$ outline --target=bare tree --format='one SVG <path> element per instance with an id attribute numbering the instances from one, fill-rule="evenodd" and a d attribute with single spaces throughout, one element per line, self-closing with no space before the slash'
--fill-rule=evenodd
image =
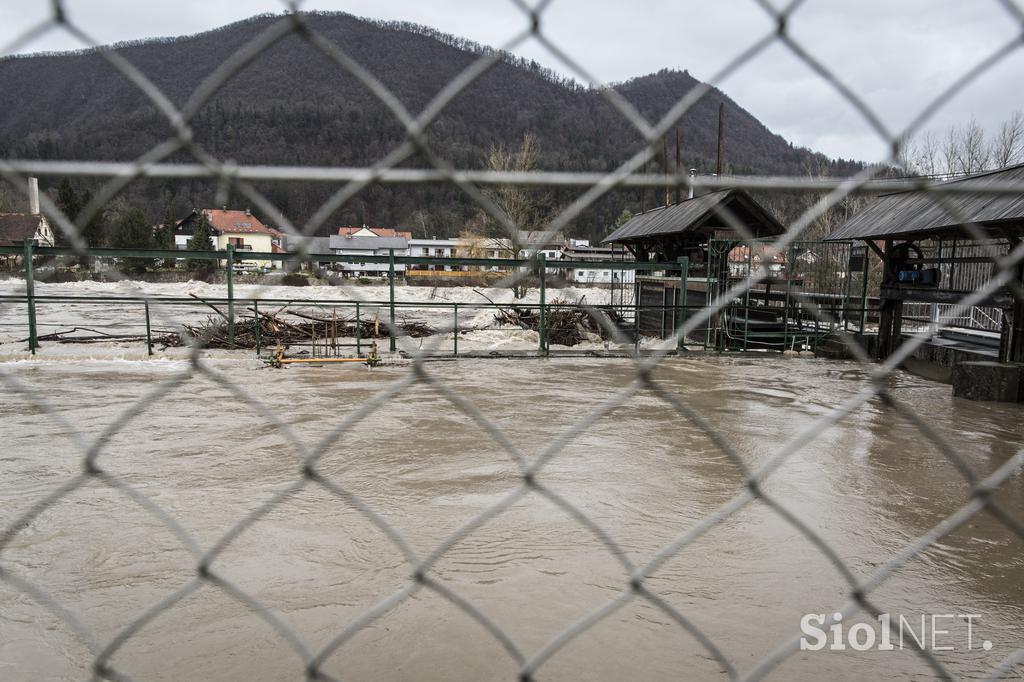
<path id="1" fill-rule="evenodd" d="M 524 245 L 519 242 L 518 231 L 530 231 L 540 229 L 545 222 L 539 207 L 542 202 L 525 188 L 517 185 L 500 185 L 483 191 L 505 214 L 516 229 L 510 234 L 495 221 L 491 220 L 490 232 L 509 239 L 510 257 L 515 258 Z M 526 133 L 518 149 L 514 151 L 507 149 L 504 145 L 492 146 L 487 157 L 487 166 L 489 170 L 527 172 L 536 168 L 540 154 L 540 147 L 537 139 L 532 133 Z M 516 298 L 522 298 L 526 292 L 525 282 L 521 281 L 512 286 L 513 293 Z"/>
<path id="2" fill-rule="evenodd" d="M 955 155 L 956 164 L 952 171 L 959 173 L 970 174 L 986 170 L 989 162 L 989 147 L 986 143 L 984 131 L 973 116 L 969 123 L 961 128 L 956 129 L 956 136 L 957 145 Z"/>
<path id="3" fill-rule="evenodd" d="M 921 175 L 930 176 L 938 175 L 948 171 L 943 167 L 940 158 L 941 141 L 935 131 L 928 131 L 912 140 L 907 151 L 910 165 L 908 169 Z"/>
<path id="4" fill-rule="evenodd" d="M 996 133 L 990 149 L 991 160 L 995 167 L 1000 168 L 1015 164 L 1024 160 L 1024 112 L 1019 108 L 1013 112 L 1008 120 L 1004 121 Z"/>
<path id="5" fill-rule="evenodd" d="M 943 172 L 947 174 L 955 173 L 958 166 L 958 160 L 961 155 L 959 150 L 960 146 L 960 138 L 959 127 L 955 125 L 951 125 L 947 131 L 942 149 Z"/>
<path id="6" fill-rule="evenodd" d="M 513 185 L 502 185 L 485 190 L 485 194 L 504 212 L 517 230 L 529 230 L 534 228 L 537 221 L 537 209 L 535 200 L 524 187 Z M 488 170 L 507 172 L 511 171 L 526 172 L 536 169 L 540 154 L 540 148 L 536 136 L 526 132 L 518 149 L 513 151 L 501 145 L 491 147 L 486 160 Z M 498 232 L 504 232 L 499 226 L 494 225 Z M 515 240 L 515 234 L 507 235 Z"/>

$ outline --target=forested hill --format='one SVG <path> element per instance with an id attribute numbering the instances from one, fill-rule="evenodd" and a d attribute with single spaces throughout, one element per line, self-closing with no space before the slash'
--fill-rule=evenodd
<path id="1" fill-rule="evenodd" d="M 193 120 L 196 140 L 214 155 L 242 163 L 365 166 L 379 160 L 403 140 L 403 129 L 372 93 L 299 37 L 292 34 L 271 47 L 230 80 Z M 640 136 L 600 94 L 530 62 L 507 56 L 458 96 L 428 130 L 432 150 L 459 168 L 482 168 L 492 144 L 516 148 L 527 132 L 535 135 L 541 147 L 539 169 L 609 171 L 635 153 L 642 144 Z M 0 122 L 0 155 L 16 158 L 122 160 L 135 158 L 171 135 L 170 125 L 141 92 L 94 51 L 9 58 L 0 62 L 0 87 L 6 103 Z M 377 22 L 334 13 L 307 15 L 312 26 L 378 77 L 414 115 L 486 48 L 418 26 Z M 859 164 L 830 160 L 784 141 L 717 89 L 694 106 L 681 122 L 684 166 L 713 171 L 719 102 L 725 103 L 727 124 L 726 169 L 738 173 L 802 173 L 810 166 L 849 175 Z M 183 105 L 203 79 L 278 19 L 262 16 L 194 36 L 120 45 L 119 52 L 144 73 L 177 105 Z M 334 224 L 402 225 L 430 235 L 456 233 L 475 213 L 472 203 L 453 187 L 375 187 L 365 191 L 334 215 Z M 656 120 L 698 82 L 686 72 L 664 71 L 615 86 L 650 120 Z M 135 183 L 127 197 L 157 219 L 170 204 L 179 212 L 214 201 L 211 182 Z M 261 186 L 275 203 L 298 222 L 307 218 L 334 188 L 312 182 Z M 579 234 L 601 234 L 625 206 L 637 210 L 638 191 L 614 193 L 587 212 L 576 227 Z M 543 214 L 570 200 L 577 192 L 537 193 Z M 60 179 L 48 178 L 43 185 L 53 187 Z M 423 165 L 414 157 L 405 166 Z"/>

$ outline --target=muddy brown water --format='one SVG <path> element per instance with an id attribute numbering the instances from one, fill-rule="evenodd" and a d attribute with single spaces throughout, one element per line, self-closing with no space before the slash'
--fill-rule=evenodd
<path id="1" fill-rule="evenodd" d="M 766 482 L 765 489 L 829 542 L 857 575 L 867 575 L 966 501 L 968 488 L 954 467 L 908 423 L 873 400 L 788 459 Z M 98 463 L 165 509 L 206 549 L 236 523 L 300 476 L 298 457 L 275 427 L 222 386 L 198 376 L 156 401 L 109 440 Z M 641 393 L 582 432 L 542 470 L 539 479 L 600 525 L 638 565 L 741 491 L 744 479 L 705 434 L 649 393 Z M 359 495 L 424 555 L 467 520 L 518 486 L 517 467 L 492 439 L 434 390 L 421 384 L 402 391 L 329 446 L 319 464 L 322 474 Z M 847 601 L 846 583 L 816 548 L 766 505 L 755 501 L 681 551 L 651 576 L 646 585 L 703 629 L 743 674 L 799 630 L 802 614 L 832 611 Z M 315 652 L 374 604 L 409 584 L 410 565 L 383 534 L 352 508 L 319 488 L 307 486 L 244 531 L 214 562 L 213 569 L 277 614 Z M 591 532 L 539 495 L 530 494 L 450 548 L 430 574 L 485 613 L 530 658 L 568 626 L 621 593 L 629 577 Z M 170 532 L 124 495 L 94 482 L 52 506 L 19 533 L 0 556 L 0 565 L 48 591 L 105 643 L 147 608 L 193 578 L 196 562 Z M 906 565 L 871 596 L 880 609 L 919 624 L 921 614 L 976 614 L 970 651 L 962 621 L 943 620 L 937 655 L 957 676 L 976 678 L 1024 643 L 1024 543 L 983 513 Z M 854 364 L 804 359 L 666 359 L 655 377 L 704 416 L 753 467 L 763 462 L 787 440 L 864 386 L 865 373 Z M 113 657 L 114 668 L 138 680 L 304 679 L 303 661 L 273 629 L 224 591 L 207 584 L 142 627 Z M 423 589 L 359 632 L 324 663 L 325 672 L 346 680 L 513 680 L 518 667 L 502 646 L 466 614 L 436 593 Z M 467 360 L 428 364 L 428 372 L 471 401 L 531 458 L 634 376 L 629 361 L 563 359 L 543 361 Z M 536 672 L 536 679 L 726 679 L 722 669 L 682 627 L 643 600 L 633 600 L 556 653 Z M 210 363 L 272 409 L 306 443 L 321 438 L 408 367 L 263 370 L 254 361 L 216 359 Z M 61 362 L 9 362 L 4 369 L 43 397 L 81 432 L 93 439 L 122 412 L 186 366 L 179 361 Z M 20 393 L 5 385 L 1 404 L 0 523 L 3 527 L 83 467 L 76 444 Z M 991 472 L 1021 448 L 1024 432 L 1020 406 L 972 403 L 951 398 L 949 387 L 900 372 L 889 380 L 894 395 L 930 420 L 977 472 Z M 67 628 L 29 598 L 0 581 L 0 680 L 88 679 L 92 656 Z M 912 651 L 852 651 L 799 652 L 778 667 L 769 679 L 934 679 L 934 672 Z M 1007 510 L 1024 520 L 1024 482 L 1018 473 L 996 496 Z"/>

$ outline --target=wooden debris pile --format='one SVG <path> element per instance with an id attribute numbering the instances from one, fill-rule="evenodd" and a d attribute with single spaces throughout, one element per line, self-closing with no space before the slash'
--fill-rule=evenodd
<path id="1" fill-rule="evenodd" d="M 227 318 L 218 309 L 219 317 L 209 316 L 204 323 L 195 325 L 183 325 L 191 337 L 204 339 L 208 348 L 255 348 L 258 328 L 262 347 L 269 347 L 279 343 L 283 345 L 312 344 L 326 348 L 335 347 L 339 339 L 354 339 L 357 334 L 357 324 L 355 319 L 334 315 L 327 317 L 294 310 L 269 312 L 259 311 L 257 318 L 255 309 L 249 308 L 247 316 L 235 318 L 234 344 L 229 342 Z M 364 339 L 388 338 L 389 334 L 388 325 L 381 319 L 360 319 L 358 323 L 358 335 Z M 396 324 L 405 335 L 416 338 L 432 335 L 437 331 L 423 322 L 412 320 L 402 320 Z M 289 316 L 299 319 L 285 319 Z"/>
<path id="2" fill-rule="evenodd" d="M 547 337 L 550 344 L 573 346 L 592 339 L 594 334 L 603 339 L 608 338 L 608 333 L 584 307 L 585 297 L 581 297 L 575 304 L 560 298 L 552 299 L 546 313 L 545 325 L 547 330 Z M 539 332 L 541 320 L 538 309 L 520 307 L 504 308 L 499 306 L 494 316 L 498 323 L 518 326 L 525 329 Z"/>
<path id="3" fill-rule="evenodd" d="M 75 327 L 70 329 L 50 333 L 37 336 L 37 342 L 51 342 L 63 344 L 79 344 L 124 342 L 128 343 L 137 342 L 146 343 L 146 334 L 110 334 L 102 331 L 84 327 Z M 177 347 L 183 345 L 180 336 L 175 331 L 160 331 L 152 332 L 151 338 L 154 346 L 169 347 Z"/>

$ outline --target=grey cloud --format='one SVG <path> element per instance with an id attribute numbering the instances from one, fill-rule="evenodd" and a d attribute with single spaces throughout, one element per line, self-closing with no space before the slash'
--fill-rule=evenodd
<path id="1" fill-rule="evenodd" d="M 792 37 L 858 93 L 889 129 L 896 133 L 946 86 L 1006 41 L 1018 36 L 1021 28 L 997 0 L 905 0 L 897 3 L 890 0 L 807 0 L 787 25 Z M 544 34 L 601 82 L 619 81 L 665 68 L 687 69 L 696 77 L 707 80 L 744 49 L 775 28 L 766 13 L 752 0 L 705 1 L 653 0 L 625 3 L 615 0 L 554 0 L 543 14 Z M 854 108 L 781 45 L 774 45 L 720 84 L 733 99 L 790 141 L 836 156 L 874 160 L 884 157 L 888 148 Z M 238 0 L 231 2 L 192 0 L 129 2 L 110 0 L 66 0 L 70 16 L 100 42 L 194 33 L 260 13 L 282 11 L 278 0 Z M 528 20 L 511 1 L 413 0 L 308 0 L 303 8 L 346 11 L 357 15 L 421 23 L 492 46 L 501 46 L 528 26 Z M 990 129 L 1023 104 L 1018 88 L 1023 56 L 1017 51 L 937 112 L 929 125 L 939 129 L 974 118 Z M 24 7 L 12 4 L 0 9 L 0 45 L 46 16 L 49 1 Z M 533 39 L 513 51 L 580 78 Z M 73 49 L 82 46 L 58 31 L 33 43 L 26 50 Z"/>

